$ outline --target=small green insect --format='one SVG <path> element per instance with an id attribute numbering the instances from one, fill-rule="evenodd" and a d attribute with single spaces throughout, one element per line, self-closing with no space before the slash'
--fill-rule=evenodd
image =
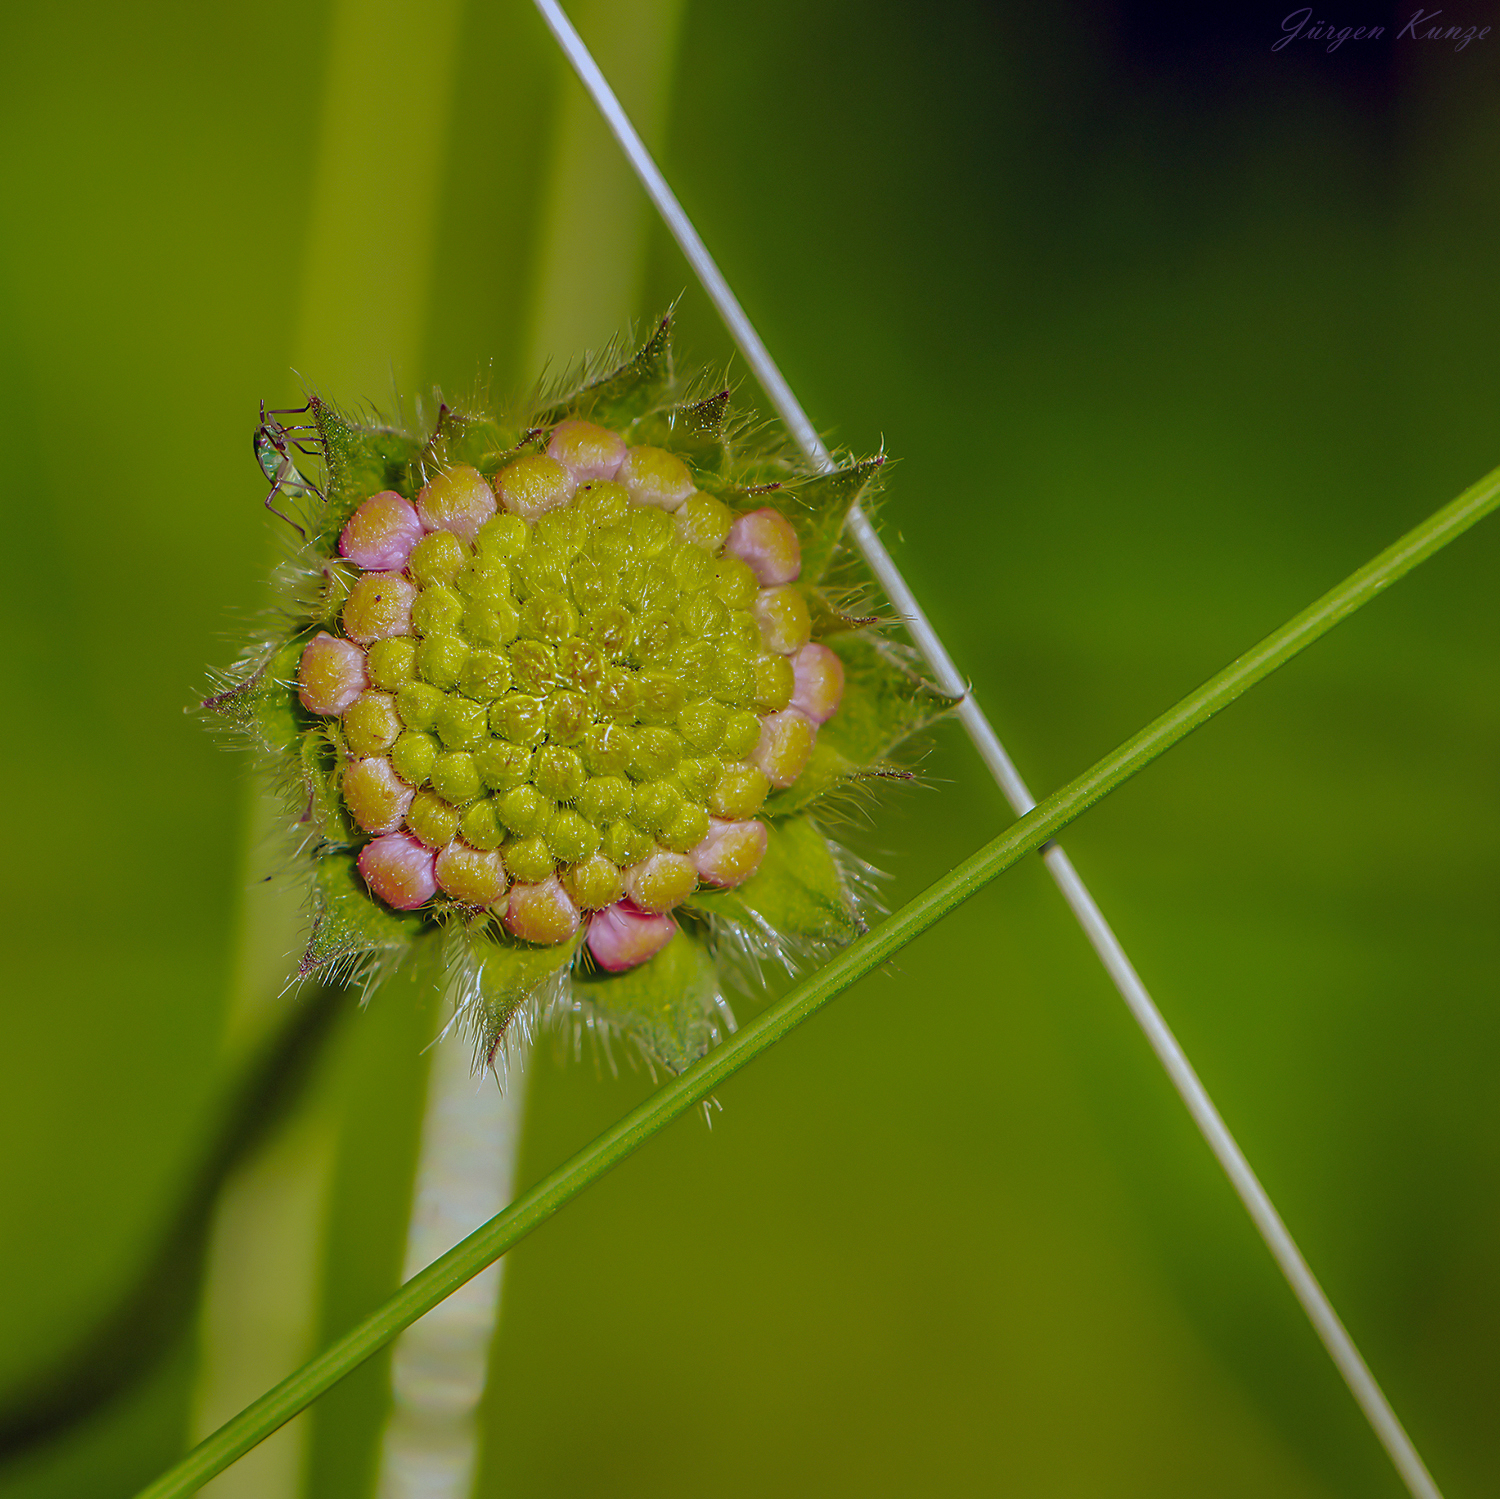
<path id="1" fill-rule="evenodd" d="M 276 507 L 273 502 L 282 491 L 295 497 L 312 495 L 322 500 L 323 492 L 300 474 L 291 455 L 293 447 L 307 457 L 321 457 L 321 448 L 311 446 L 293 435 L 300 432 L 317 432 L 315 424 L 285 426 L 277 419 L 283 415 L 300 415 L 311 411 L 311 403 L 299 408 L 269 410 L 260 402 L 260 421 L 253 438 L 253 449 L 256 460 L 272 487 L 265 501 L 266 508 L 299 532 L 305 542 L 307 534 L 303 528 Z"/>

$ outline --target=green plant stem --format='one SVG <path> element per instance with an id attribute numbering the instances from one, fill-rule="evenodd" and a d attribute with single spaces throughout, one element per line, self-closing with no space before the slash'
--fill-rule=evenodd
<path id="1" fill-rule="evenodd" d="M 742 1067 L 1031 852 L 1039 848 L 1092 805 L 1500 504 L 1500 473 L 1496 469 L 1101 760 L 849 947 L 713 1052 L 662 1088 L 506 1209 L 412 1279 L 371 1316 L 196 1447 L 181 1462 L 138 1495 L 138 1499 L 168 1499 L 193 1492 L 301 1411 L 438 1303 L 483 1270 L 662 1128 L 705 1098 Z"/>

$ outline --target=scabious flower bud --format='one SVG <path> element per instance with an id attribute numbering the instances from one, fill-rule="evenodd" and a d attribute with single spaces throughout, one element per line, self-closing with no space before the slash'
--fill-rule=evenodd
<path id="1" fill-rule="evenodd" d="M 624 900 L 599 911 L 590 922 L 587 943 L 591 957 L 606 972 L 622 972 L 637 966 L 660 952 L 677 932 L 678 926 L 670 917 L 641 910 L 630 901 Z"/>
<path id="2" fill-rule="evenodd" d="M 391 832 L 377 838 L 363 848 L 358 856 L 358 868 L 372 891 L 388 905 L 398 910 L 411 910 L 422 906 L 436 894 L 435 854 L 410 835 L 402 832 Z"/>
<path id="3" fill-rule="evenodd" d="M 554 875 L 539 883 L 514 885 L 511 889 L 504 922 L 513 935 L 525 941 L 540 944 L 561 943 L 575 935 L 580 925 L 580 914 Z"/>
<path id="4" fill-rule="evenodd" d="M 422 535 L 422 525 L 416 509 L 400 495 L 392 491 L 382 491 L 363 502 L 344 527 L 339 539 L 339 554 L 357 566 L 368 571 L 385 571 L 403 568 Z"/>
<path id="5" fill-rule="evenodd" d="M 773 509 L 763 508 L 737 518 L 728 534 L 724 550 L 748 564 L 761 585 L 770 587 L 794 582 L 801 572 L 801 549 L 796 533 L 788 520 Z"/>
<path id="6" fill-rule="evenodd" d="M 619 468 L 616 477 L 638 504 L 653 506 L 666 511 L 676 511 L 695 491 L 691 473 L 681 460 L 662 449 L 651 447 L 631 448 Z"/>
<path id="7" fill-rule="evenodd" d="M 768 831 L 764 822 L 749 820 L 730 821 L 716 818 L 711 820 L 708 833 L 692 850 L 689 856 L 700 881 L 707 885 L 728 888 L 740 885 L 759 869 L 767 849 Z"/>
<path id="8" fill-rule="evenodd" d="M 835 652 L 815 641 L 803 646 L 792 660 L 795 685 L 790 705 L 818 725 L 825 723 L 836 713 L 843 697 L 845 678 L 843 663 Z"/>
<path id="9" fill-rule="evenodd" d="M 303 650 L 298 667 L 298 695 L 303 706 L 311 713 L 329 716 L 341 715 L 355 703 L 367 685 L 365 653 L 351 642 L 320 632 Z"/>
<path id="10" fill-rule="evenodd" d="M 578 419 L 562 421 L 553 431 L 546 454 L 569 469 L 574 479 L 580 483 L 614 479 L 627 453 L 626 441 L 620 435 L 594 423 Z"/>
<path id="11" fill-rule="evenodd" d="M 837 601 L 820 595 L 847 509 L 880 472 L 876 462 L 803 478 L 771 428 L 726 418 L 727 394 L 688 402 L 673 374 L 664 325 L 627 365 L 510 424 L 448 407 L 433 433 L 360 425 L 315 396 L 308 416 L 328 459 L 288 637 L 266 647 L 207 705 L 247 730 L 293 786 L 300 855 L 314 871 L 315 929 L 301 970 L 426 943 L 445 928 L 464 945 L 460 988 L 490 1044 L 551 975 L 562 980 L 549 1003 L 635 1037 L 652 1057 L 682 1068 L 717 1035 L 715 955 L 724 944 L 790 955 L 848 941 L 861 927 L 848 880 L 815 820 L 822 800 L 947 706 L 892 647 L 841 618 Z M 813 641 L 814 619 L 840 621 L 829 641 Z M 591 958 L 566 978 L 585 942 Z"/>
<path id="12" fill-rule="evenodd" d="M 483 523 L 496 513 L 496 494 L 476 468 L 460 464 L 436 476 L 417 495 L 417 510 L 425 527 L 430 531 L 448 531 L 465 543 L 472 543 Z"/>

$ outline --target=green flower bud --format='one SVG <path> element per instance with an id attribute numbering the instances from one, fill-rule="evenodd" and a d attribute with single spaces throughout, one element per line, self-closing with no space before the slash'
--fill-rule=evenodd
<path id="1" fill-rule="evenodd" d="M 524 639 L 516 642 L 509 649 L 512 676 L 516 686 L 526 693 L 543 697 L 559 684 L 556 654 L 551 646 L 538 639 Z"/>
<path id="2" fill-rule="evenodd" d="M 811 631 L 811 620 L 805 599 L 799 589 L 790 585 L 762 589 L 753 604 L 752 610 L 767 650 L 784 655 L 794 654 L 809 642 Z"/>
<path id="3" fill-rule="evenodd" d="M 727 764 L 708 802 L 709 810 L 717 817 L 734 820 L 749 818 L 761 808 L 770 790 L 770 782 L 763 772 L 751 763 Z"/>
<path id="4" fill-rule="evenodd" d="M 408 730 L 400 735 L 391 751 L 390 759 L 398 775 L 411 786 L 420 786 L 427 780 L 439 751 L 438 741 L 429 733 Z"/>
<path id="5" fill-rule="evenodd" d="M 634 793 L 631 783 L 620 775 L 599 775 L 589 779 L 577 795 L 576 804 L 578 811 L 592 823 L 604 825 L 630 816 L 633 807 Z"/>
<path id="6" fill-rule="evenodd" d="M 412 550 L 408 566 L 411 576 L 425 588 L 433 584 L 452 584 L 468 560 L 467 551 L 453 534 L 447 531 L 437 531 L 423 537 Z"/>
<path id="7" fill-rule="evenodd" d="M 505 920 L 506 926 L 513 936 L 532 943 L 553 945 L 567 941 L 576 934 L 580 923 L 579 913 L 554 875 L 538 882 L 516 884 L 511 890 Z"/>
<path id="8" fill-rule="evenodd" d="M 446 700 L 445 693 L 427 682 L 412 682 L 401 687 L 397 693 L 397 709 L 405 728 L 424 731 L 433 729 Z"/>
<path id="9" fill-rule="evenodd" d="M 426 681 L 445 690 L 457 686 L 470 655 L 470 647 L 459 635 L 450 633 L 431 634 L 421 641 L 416 651 L 416 666 L 421 677 Z"/>
<path id="10" fill-rule="evenodd" d="M 463 632 L 481 646 L 500 647 L 515 641 L 519 633 L 520 619 L 518 610 L 510 602 L 496 605 L 471 604 L 465 611 L 462 626 Z"/>
<path id="11" fill-rule="evenodd" d="M 417 595 L 414 586 L 398 572 L 366 573 L 358 579 L 342 609 L 341 618 L 345 633 L 351 640 L 367 645 L 375 641 L 410 633 L 412 607 Z"/>
<path id="12" fill-rule="evenodd" d="M 531 780 L 533 767 L 533 751 L 520 745 L 490 738 L 474 755 L 476 766 L 485 785 L 497 790 L 505 790 Z"/>
<path id="13" fill-rule="evenodd" d="M 724 634 L 730 627 L 730 611 L 720 598 L 710 591 L 704 590 L 692 596 L 683 606 L 680 616 L 684 632 L 691 637 L 710 638 Z"/>
<path id="14" fill-rule="evenodd" d="M 580 552 L 589 535 L 588 523 L 572 508 L 546 514 L 537 520 L 533 533 L 533 545 L 551 553 L 564 562 L 568 562 Z"/>
<path id="15" fill-rule="evenodd" d="M 533 520 L 547 511 L 566 504 L 572 497 L 577 485 L 569 470 L 556 460 L 542 455 L 528 455 L 502 468 L 496 477 L 496 492 L 506 511 L 525 520 Z"/>
<path id="16" fill-rule="evenodd" d="M 647 727 L 637 732 L 625 767 L 636 781 L 656 780 L 675 771 L 683 755 L 684 744 L 680 736 L 672 730 L 661 727 Z M 760 730 L 757 724 L 757 739 Z"/>
<path id="17" fill-rule="evenodd" d="M 624 660 L 634 641 L 635 628 L 632 616 L 622 607 L 613 605 L 590 611 L 583 621 L 583 636 L 601 650 L 608 659 L 618 662 Z"/>
<path id="18" fill-rule="evenodd" d="M 677 533 L 680 538 L 706 554 L 716 553 L 726 540 L 733 523 L 733 513 L 721 502 L 700 492 L 689 497 L 675 515 Z"/>
<path id="19" fill-rule="evenodd" d="M 516 597 L 523 599 L 550 593 L 565 596 L 568 586 L 568 575 L 565 559 L 556 553 L 540 546 L 533 539 L 533 544 L 515 566 L 513 586 Z"/>
<path id="20" fill-rule="evenodd" d="M 582 758 L 576 751 L 556 744 L 547 744 L 536 752 L 535 771 L 535 786 L 546 796 L 558 802 L 572 801 L 585 786 L 586 774 Z"/>
<path id="21" fill-rule="evenodd" d="M 402 725 L 396 711 L 395 698 L 387 693 L 365 691 L 343 715 L 342 723 L 346 743 L 351 753 L 358 757 L 379 756 L 390 750 L 400 736 Z"/>
<path id="22" fill-rule="evenodd" d="M 582 555 L 574 558 L 569 565 L 568 576 L 572 596 L 581 610 L 587 611 L 606 607 L 615 603 L 618 592 L 618 579 L 612 572 L 606 571 L 593 557 Z"/>
<path id="23" fill-rule="evenodd" d="M 546 732 L 546 709 L 542 699 L 528 695 L 512 694 L 493 705 L 490 711 L 490 725 L 493 733 L 516 745 L 533 746 L 541 742 Z"/>
<path id="24" fill-rule="evenodd" d="M 507 881 L 503 864 L 498 852 L 484 851 L 455 842 L 439 853 L 435 863 L 435 874 L 439 887 L 452 898 L 466 904 L 481 907 L 493 905 L 506 893 Z"/>
<path id="25" fill-rule="evenodd" d="M 505 866 L 516 880 L 531 884 L 539 883 L 547 879 L 556 871 L 556 861 L 545 839 L 538 834 L 510 840 L 502 846 L 501 854 Z"/>
<path id="26" fill-rule="evenodd" d="M 628 490 L 618 482 L 596 481 L 585 485 L 577 492 L 576 505 L 580 514 L 596 532 L 606 527 L 619 525 L 627 519 L 631 503 Z"/>
<path id="27" fill-rule="evenodd" d="M 594 707 L 600 717 L 629 723 L 636 717 L 640 696 L 637 678 L 624 669 L 610 669 L 604 673 L 593 695 Z"/>
<path id="28" fill-rule="evenodd" d="M 486 851 L 497 849 L 505 837 L 505 831 L 497 815 L 492 799 L 487 799 L 473 804 L 463 814 L 460 821 L 460 830 L 464 839 L 475 848 Z"/>
<path id="29" fill-rule="evenodd" d="M 728 715 L 719 749 L 722 758 L 726 760 L 741 760 L 751 753 L 759 741 L 761 730 L 760 719 L 753 713 L 743 710 Z"/>
<path id="30" fill-rule="evenodd" d="M 466 696 L 481 702 L 491 702 L 501 697 L 510 687 L 510 667 L 508 658 L 497 651 L 480 650 L 473 653 L 466 662 L 458 679 L 459 690 Z"/>
<path id="31" fill-rule="evenodd" d="M 588 858 L 599 850 L 601 839 L 599 830 L 575 811 L 564 809 L 557 813 L 547 830 L 546 839 L 548 847 L 559 862 L 569 864 Z"/>
<path id="32" fill-rule="evenodd" d="M 605 830 L 601 850 L 611 862 L 621 867 L 633 864 L 646 857 L 653 845 L 651 837 L 629 821 L 620 820 L 611 824 Z"/>
<path id="33" fill-rule="evenodd" d="M 555 804 L 530 785 L 519 785 L 497 796 L 494 800 L 496 811 L 501 821 L 513 832 L 522 837 L 543 834 L 549 827 L 556 812 Z"/>
<path id="34" fill-rule="evenodd" d="M 682 759 L 677 770 L 677 777 L 689 797 L 699 801 L 706 802 L 719 783 L 724 769 L 723 763 L 717 756 L 707 755 Z"/>
<path id="35" fill-rule="evenodd" d="M 658 664 L 668 658 L 680 639 L 681 629 L 675 616 L 671 613 L 659 612 L 643 619 L 638 626 L 632 659 L 643 663 Z"/>
<path id="36" fill-rule="evenodd" d="M 748 610 L 759 593 L 760 585 L 752 569 L 740 559 L 735 557 L 722 557 L 714 564 L 712 590 L 730 610 Z"/>
<path id="37" fill-rule="evenodd" d="M 595 644 L 579 639 L 571 639 L 558 648 L 557 669 L 562 681 L 578 691 L 586 694 L 598 687 L 606 669 L 603 654 Z"/>
<path id="38" fill-rule="evenodd" d="M 764 653 L 752 662 L 753 684 L 753 701 L 762 710 L 777 710 L 785 708 L 791 700 L 795 687 L 795 681 L 792 663 L 786 656 Z"/>
<path id="39" fill-rule="evenodd" d="M 401 781 L 388 761 L 381 758 L 366 758 L 354 762 L 344 770 L 341 788 L 346 805 L 357 824 L 368 833 L 387 833 L 399 828 L 412 802 L 412 789 Z"/>
<path id="40" fill-rule="evenodd" d="M 621 573 L 620 595 L 623 603 L 638 615 L 673 610 L 680 595 L 667 570 L 655 562 L 632 562 Z"/>
<path id="41" fill-rule="evenodd" d="M 483 557 L 508 562 L 520 557 L 529 546 L 530 532 L 524 520 L 519 515 L 503 514 L 489 519 L 479 529 L 476 539 L 478 553 Z"/>
<path id="42" fill-rule="evenodd" d="M 711 698 L 703 698 L 687 704 L 678 714 L 677 730 L 688 745 L 697 750 L 707 752 L 716 750 L 723 741 L 729 715 L 722 706 Z"/>
<path id="43" fill-rule="evenodd" d="M 437 755 L 429 771 L 433 790 L 446 800 L 460 807 L 466 806 L 480 795 L 481 778 L 473 756 L 466 752 L 454 751 Z"/>
<path id="44" fill-rule="evenodd" d="M 426 846 L 440 849 L 450 843 L 457 834 L 460 814 L 455 807 L 431 791 L 419 791 L 413 798 L 406 816 L 406 825 Z"/>
<path id="45" fill-rule="evenodd" d="M 577 610 L 562 592 L 547 591 L 534 594 L 521 609 L 521 630 L 523 637 L 547 641 L 555 644 L 560 643 L 577 632 L 579 621 Z"/>
<path id="46" fill-rule="evenodd" d="M 618 724 L 596 724 L 585 733 L 582 754 L 589 772 L 598 775 L 619 775 L 624 773 L 634 753 L 635 737 L 632 730 Z"/>
<path id="47" fill-rule="evenodd" d="M 647 832 L 657 834 L 670 824 L 683 806 L 683 799 L 680 791 L 668 779 L 642 783 L 636 790 L 632 820 Z"/>
<path id="48" fill-rule="evenodd" d="M 624 893 L 623 875 L 619 867 L 602 854 L 597 853 L 564 871 L 562 877 L 563 887 L 576 906 L 582 910 L 599 910 L 614 904 Z"/>
<path id="49" fill-rule="evenodd" d="M 451 585 L 436 583 L 422 589 L 412 606 L 412 623 L 418 634 L 428 636 L 451 633 L 457 629 L 464 615 L 465 607 L 462 595 Z"/>
<path id="50" fill-rule="evenodd" d="M 393 693 L 416 677 L 415 661 L 417 642 L 409 636 L 397 636 L 374 642 L 367 653 L 369 679 L 373 685 Z"/>
<path id="51" fill-rule="evenodd" d="M 657 507 L 665 511 L 676 511 L 694 492 L 691 475 L 685 464 L 674 455 L 659 448 L 641 446 L 630 449 L 617 474 L 618 481 L 626 487 L 636 504 Z"/>
<path id="52" fill-rule="evenodd" d="M 509 564 L 481 552 L 467 564 L 454 581 L 454 586 L 469 605 L 496 607 L 512 604 Z"/>
<path id="53" fill-rule="evenodd" d="M 660 842 L 668 849 L 679 854 L 686 854 L 698 845 L 710 831 L 710 821 L 708 813 L 702 806 L 690 803 L 683 803 L 676 814 L 659 833 Z"/>
<path id="54" fill-rule="evenodd" d="M 446 698 L 443 706 L 438 715 L 435 727 L 445 747 L 451 750 L 477 748 L 485 741 L 487 730 L 487 714 L 484 706 L 454 694 Z"/>
<path id="55" fill-rule="evenodd" d="M 496 512 L 496 495 L 476 469 L 466 465 L 458 465 L 436 476 L 417 495 L 417 508 L 424 524 L 430 531 L 449 530 L 466 542 L 472 542 L 484 521 Z"/>
<path id="56" fill-rule="evenodd" d="M 674 585 L 684 594 L 692 594 L 707 588 L 712 578 L 712 559 L 708 552 L 698 546 L 674 544 L 662 557 Z"/>
<path id="57" fill-rule="evenodd" d="M 588 699 L 577 693 L 559 692 L 551 695 L 547 705 L 549 738 L 558 744 L 571 745 L 580 743 L 592 720 L 592 713 Z"/>
<path id="58" fill-rule="evenodd" d="M 658 849 L 624 871 L 627 894 L 640 909 L 651 914 L 660 914 L 675 908 L 697 887 L 696 871 L 686 856 Z"/>

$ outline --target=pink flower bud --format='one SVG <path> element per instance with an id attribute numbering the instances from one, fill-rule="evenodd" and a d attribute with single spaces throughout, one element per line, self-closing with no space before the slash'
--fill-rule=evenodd
<path id="1" fill-rule="evenodd" d="M 808 643 L 792 658 L 795 686 L 790 706 L 804 714 L 816 724 L 822 725 L 837 711 L 843 696 L 845 678 L 842 661 L 834 651 L 818 643 Z"/>
<path id="2" fill-rule="evenodd" d="M 416 510 L 401 496 L 393 491 L 383 491 L 364 501 L 344 527 L 339 543 L 339 554 L 365 570 L 399 570 L 405 567 L 413 548 L 422 535 L 422 525 Z"/>
<path id="3" fill-rule="evenodd" d="M 389 905 L 400 911 L 420 907 L 436 893 L 437 887 L 434 871 L 435 854 L 406 832 L 391 832 L 375 839 L 360 851 L 357 867 L 372 891 Z"/>
<path id="4" fill-rule="evenodd" d="M 784 788 L 791 785 L 804 769 L 812 753 L 818 729 L 809 718 L 793 707 L 763 717 L 759 742 L 751 758 L 753 762 L 765 775 L 773 787 Z"/>
<path id="5" fill-rule="evenodd" d="M 691 852 L 689 856 L 702 882 L 723 888 L 732 888 L 744 882 L 759 869 L 767 847 L 768 833 L 766 826 L 758 821 L 731 821 L 711 818 L 709 834 Z"/>
<path id="6" fill-rule="evenodd" d="M 664 450 L 647 446 L 631 448 L 617 472 L 616 479 L 628 489 L 634 501 L 675 513 L 695 491 L 691 475 L 683 461 Z"/>
<path id="7" fill-rule="evenodd" d="M 792 525 L 774 509 L 765 508 L 739 517 L 732 526 L 725 544 L 725 551 L 749 564 L 762 586 L 774 586 L 793 582 L 799 577 L 801 565 L 800 544 Z"/>
<path id="8" fill-rule="evenodd" d="M 504 923 L 512 934 L 521 940 L 544 945 L 553 945 L 568 940 L 577 932 L 580 922 L 579 913 L 565 892 L 556 874 L 539 883 L 512 885 Z"/>
<path id="9" fill-rule="evenodd" d="M 497 512 L 496 494 L 480 473 L 469 465 L 459 465 L 436 476 L 418 494 L 417 507 L 423 523 L 429 531 L 449 531 L 467 544 L 472 544 L 481 525 Z"/>
<path id="10" fill-rule="evenodd" d="M 679 928 L 669 916 L 644 912 L 628 900 L 622 900 L 597 912 L 590 921 L 587 943 L 591 955 L 598 966 L 609 972 L 623 972 L 648 960 L 666 946 Z"/>
<path id="11" fill-rule="evenodd" d="M 569 469 L 575 480 L 582 483 L 614 479 L 627 453 L 627 443 L 619 434 L 596 424 L 580 419 L 564 420 L 554 429 L 546 453 Z"/>
<path id="12" fill-rule="evenodd" d="M 308 643 L 301 656 L 298 672 L 299 698 L 309 712 L 327 716 L 341 715 L 351 707 L 368 684 L 365 653 L 356 645 L 321 631 Z"/>
<path id="13" fill-rule="evenodd" d="M 344 800 L 355 820 L 368 833 L 389 833 L 400 827 L 414 799 L 414 790 L 397 776 L 389 760 L 382 758 L 358 759 L 344 771 L 342 786 Z"/>

